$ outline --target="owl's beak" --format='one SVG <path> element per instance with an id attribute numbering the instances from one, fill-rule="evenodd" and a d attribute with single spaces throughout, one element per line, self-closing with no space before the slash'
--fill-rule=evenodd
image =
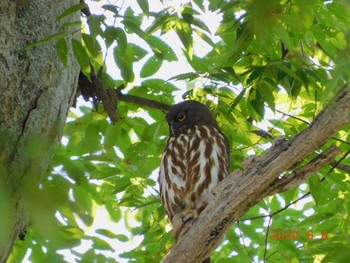
<path id="1" fill-rule="evenodd" d="M 170 121 L 168 122 L 170 130 L 170 134 L 175 135 L 178 129 L 174 127 L 174 121 Z"/>

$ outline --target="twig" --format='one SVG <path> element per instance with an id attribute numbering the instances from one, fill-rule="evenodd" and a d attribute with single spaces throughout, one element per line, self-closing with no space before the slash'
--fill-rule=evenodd
<path id="1" fill-rule="evenodd" d="M 350 154 L 350 148 L 345 155 L 344 153 L 344 155 L 340 160 L 336 162 L 330 170 L 329 172 L 331 172 L 336 168 L 337 168 L 342 161 Z"/>
<path id="2" fill-rule="evenodd" d="M 247 247 L 245 243 L 244 236 L 243 238 L 243 233 L 240 226 L 240 222 L 238 220 L 237 223 L 239 231 L 239 234 L 242 241 L 245 249 L 248 255 L 252 261 L 254 263 L 255 263 L 254 259 L 251 255 L 250 252 Z"/>
<path id="3" fill-rule="evenodd" d="M 333 145 L 328 149 L 324 152 L 318 155 L 311 161 L 306 165 L 288 175 L 274 181 L 270 186 L 268 195 L 272 195 L 281 192 L 294 188 L 301 184 L 304 181 L 311 177 L 313 174 L 324 166 L 332 163 L 334 159 L 340 152 L 339 148 Z"/>
<path id="4" fill-rule="evenodd" d="M 276 112 L 277 112 L 283 115 L 283 116 L 287 116 L 294 119 L 302 122 L 307 124 L 311 124 L 309 122 L 300 118 L 295 116 L 288 113 L 284 113 L 284 112 L 277 109 L 276 108 Z"/>
<path id="5" fill-rule="evenodd" d="M 267 250 L 268 238 L 271 225 L 272 217 L 271 215 L 269 218 L 266 234 L 265 236 L 265 240 L 264 243 L 265 241 L 264 253 L 263 258 L 263 262 L 266 262 Z"/>
<path id="6" fill-rule="evenodd" d="M 263 215 L 254 217 L 246 218 L 238 220 L 239 222 L 244 221 L 251 220 L 260 219 L 268 217 L 272 217 L 277 214 L 283 211 L 288 209 L 291 206 L 297 203 L 298 202 L 311 194 L 309 191 L 302 196 L 292 202 L 280 209 L 279 209 L 272 213 L 267 215 Z"/>
<path id="7" fill-rule="evenodd" d="M 80 0 L 81 5 L 82 4 L 86 4 L 86 7 L 81 10 L 81 14 L 82 13 L 87 17 L 91 16 L 91 12 L 88 6 L 85 2 L 84 0 Z"/>
<path id="8" fill-rule="evenodd" d="M 333 163 L 332 161 L 332 165 L 334 166 L 338 169 L 344 171 L 348 173 L 350 173 L 350 166 L 345 165 L 334 161 Z"/>

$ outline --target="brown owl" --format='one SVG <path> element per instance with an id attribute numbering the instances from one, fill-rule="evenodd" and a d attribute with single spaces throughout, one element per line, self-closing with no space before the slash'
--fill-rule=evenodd
<path id="1" fill-rule="evenodd" d="M 168 216 L 172 224 L 175 215 L 181 214 L 184 222 L 190 218 L 195 218 L 207 205 L 213 197 L 212 190 L 216 184 L 229 174 L 230 170 L 229 145 L 227 138 L 220 129 L 214 117 L 206 106 L 198 102 L 189 100 L 173 105 L 169 110 L 166 117 L 170 130 L 169 137 L 167 141 L 161 161 L 159 175 L 160 195 Z M 176 239 L 180 233 L 174 228 L 174 235 Z M 209 258 L 202 262 L 210 262 Z"/>

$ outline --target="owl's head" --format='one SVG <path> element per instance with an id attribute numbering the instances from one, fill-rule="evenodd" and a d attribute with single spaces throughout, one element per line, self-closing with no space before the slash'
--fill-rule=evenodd
<path id="1" fill-rule="evenodd" d="M 195 125 L 202 125 L 213 126 L 218 128 L 218 125 L 215 119 L 209 110 L 206 106 L 196 101 L 188 100 L 189 101 L 184 101 L 174 105 L 171 107 L 166 115 L 166 120 L 170 128 L 171 134 L 176 135 L 180 133 L 183 129 L 191 127 Z"/>

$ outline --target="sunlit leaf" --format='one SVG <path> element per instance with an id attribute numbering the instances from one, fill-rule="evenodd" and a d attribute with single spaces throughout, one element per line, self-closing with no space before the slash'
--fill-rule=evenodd
<path id="1" fill-rule="evenodd" d="M 153 56 L 147 60 L 142 68 L 140 73 L 140 77 L 145 78 L 153 75 L 159 70 L 161 66 L 163 61 L 162 60 L 157 58 L 156 56 Z"/>
<path id="2" fill-rule="evenodd" d="M 74 54 L 82 70 L 86 76 L 89 76 L 90 70 L 90 61 L 88 56 L 85 50 L 79 41 L 72 39 L 72 45 Z"/>
<path id="3" fill-rule="evenodd" d="M 164 27 L 164 23 L 165 25 L 169 19 L 169 17 L 167 15 L 159 13 L 155 18 L 155 19 L 152 24 L 151 24 L 149 28 L 147 28 L 146 33 L 147 35 L 151 35 L 160 29 Z M 143 0 L 139 0 L 141 1 Z"/>
<path id="4" fill-rule="evenodd" d="M 101 54 L 101 47 L 97 40 L 90 35 L 86 34 L 82 34 L 83 39 L 86 46 L 88 50 L 94 58 Z"/>

